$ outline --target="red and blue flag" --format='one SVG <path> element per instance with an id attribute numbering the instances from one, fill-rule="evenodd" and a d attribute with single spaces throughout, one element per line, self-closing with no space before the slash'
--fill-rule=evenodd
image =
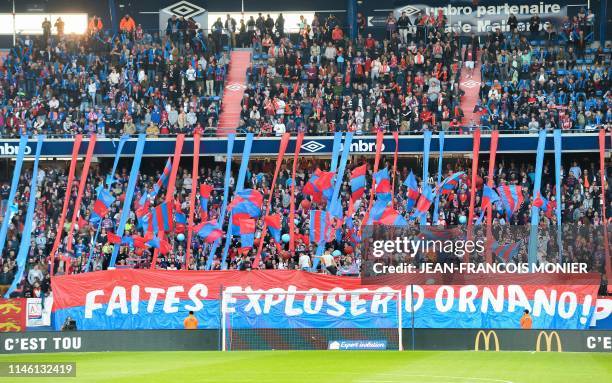
<path id="1" fill-rule="evenodd" d="M 351 173 L 351 178 L 350 182 L 351 190 L 351 200 L 355 201 L 361 198 L 365 191 L 366 181 L 366 177 L 367 165 L 365 164 L 355 168 Z"/>
<path id="2" fill-rule="evenodd" d="M 213 191 L 213 186 L 206 184 L 201 184 L 199 188 L 200 202 L 200 216 L 202 220 L 206 220 L 208 216 L 208 202 L 210 198 L 211 194 L 212 189 Z"/>
<path id="3" fill-rule="evenodd" d="M 110 207 L 115 200 L 115 197 L 112 196 L 109 191 L 105 189 L 101 189 L 98 194 L 98 197 L 94 204 L 91 215 L 90 219 L 90 223 L 95 224 L 99 223 L 106 215 L 109 211 Z"/>
<path id="4" fill-rule="evenodd" d="M 432 191 L 430 186 L 426 184 L 423 188 L 422 194 L 419 198 L 414 211 L 411 217 L 414 218 L 418 218 L 422 217 L 426 215 L 435 198 L 435 193 Z"/>
<path id="5" fill-rule="evenodd" d="M 407 225 L 407 220 L 392 207 L 394 206 L 388 205 L 384 210 L 380 218 L 375 223 L 392 226 L 403 226 Z"/>
<path id="6" fill-rule="evenodd" d="M 419 197 L 419 192 L 417 179 L 412 170 L 411 170 L 408 176 L 403 184 L 407 187 L 407 196 L 406 211 L 409 212 L 411 211 Z"/>
<path id="7" fill-rule="evenodd" d="M 497 188 L 502 204 L 506 212 L 508 218 L 521 207 L 524 199 L 523 198 L 522 190 L 521 186 L 515 185 L 502 185 Z"/>
<path id="8" fill-rule="evenodd" d="M 438 187 L 441 194 L 449 194 L 451 193 L 458 187 L 461 177 L 465 175 L 465 173 L 463 172 L 458 172 L 454 173 L 450 176 L 444 179 L 440 185 Z"/>
<path id="9" fill-rule="evenodd" d="M 236 192 L 236 195 L 228 207 L 228 210 L 234 214 L 244 213 L 249 215 L 249 218 L 258 218 L 261 214 L 261 209 L 263 202 L 263 195 L 259 191 L 251 189 L 245 189 L 242 191 Z"/>
<path id="10" fill-rule="evenodd" d="M 499 196 L 492 188 L 485 184 L 483 187 L 483 190 L 481 202 L 481 212 L 480 216 L 477 221 L 477 224 L 481 224 L 484 217 L 485 212 L 488 207 L 501 200 Z"/>
<path id="11" fill-rule="evenodd" d="M 264 217 L 264 221 L 270 234 L 278 244 L 281 240 L 281 218 L 279 214 L 275 214 L 273 215 L 269 215 Z"/>
<path id="12" fill-rule="evenodd" d="M 544 212 L 548 212 L 549 208 L 549 200 L 542 196 L 540 192 L 537 192 L 535 197 L 533 201 L 533 205 L 539 208 Z"/>
<path id="13" fill-rule="evenodd" d="M 391 188 L 391 182 L 388 169 L 384 168 L 373 174 L 373 177 L 376 183 L 375 188 L 375 192 L 378 199 L 383 199 L 387 201 L 391 201 L 392 197 Z"/>
<path id="14" fill-rule="evenodd" d="M 315 243 L 320 244 L 326 241 L 327 237 L 328 220 L 326 212 L 322 210 L 311 210 L 310 215 L 310 241 Z"/>
<path id="15" fill-rule="evenodd" d="M 496 240 L 492 246 L 492 250 L 498 260 L 507 263 L 516 258 L 518 255 L 522 241 L 517 242 L 504 245 L 500 245 Z"/>
<path id="16" fill-rule="evenodd" d="M 223 236 L 223 232 L 218 226 L 216 219 L 211 221 L 207 221 L 203 222 L 197 226 L 196 225 L 195 231 L 197 232 L 198 236 L 202 238 L 205 242 L 210 243 L 214 242 Z"/>
<path id="17" fill-rule="evenodd" d="M 159 205 L 150 210 L 151 216 L 150 226 L 155 234 L 161 231 L 168 232 L 173 230 L 173 209 L 174 205 L 172 203 L 168 203 L 165 201 Z"/>
<path id="18" fill-rule="evenodd" d="M 255 227 L 255 220 L 250 218 L 241 219 L 239 224 L 240 228 L 241 248 L 252 248 L 254 243 Z"/>
<path id="19" fill-rule="evenodd" d="M 187 215 L 179 211 L 177 211 L 174 216 L 175 218 L 175 229 L 176 233 L 184 233 L 186 229 L 187 223 Z"/>

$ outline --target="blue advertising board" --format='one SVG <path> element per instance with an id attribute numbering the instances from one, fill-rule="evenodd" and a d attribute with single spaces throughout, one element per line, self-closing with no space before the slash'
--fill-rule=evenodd
<path id="1" fill-rule="evenodd" d="M 537 134 L 500 134 L 498 153 L 535 153 L 538 139 Z M 598 133 L 572 133 L 563 135 L 563 152 L 593 152 L 598 150 Z M 333 145 L 333 136 L 309 136 L 304 139 L 300 153 L 307 156 L 331 156 Z M 144 157 L 166 157 L 174 154 L 175 138 L 170 137 L 147 140 L 144 151 Z M 70 157 L 72 152 L 73 139 L 47 139 L 43 143 L 41 157 Z M 473 140 L 470 135 L 446 135 L 444 149 L 446 153 L 468 154 L 472 152 Z M 254 140 L 251 154 L 255 156 L 278 156 L 280 138 L 268 137 Z M 202 138 L 200 149 L 201 156 L 217 156 L 226 154 L 226 140 L 221 138 Z M 419 154 L 423 152 L 423 137 L 419 135 L 399 136 L 399 154 Z M 351 145 L 351 153 L 366 155 L 375 153 L 375 136 L 356 136 Z M 119 138 L 98 138 L 94 152 L 95 157 L 114 157 Z M 0 139 L 0 158 L 15 158 L 18 151 L 18 139 Z M 126 142 L 122 156 L 133 156 L 136 146 L 136 137 Z M 386 136 L 382 152 L 389 154 L 395 152 L 395 144 L 392 136 Z M 244 147 L 244 137 L 238 137 L 235 142 L 233 152 L 235 156 L 241 155 Z M 193 138 L 187 138 L 183 147 L 183 156 L 190 156 L 193 152 Z M 490 144 L 490 137 L 484 134 L 481 139 L 481 152 L 488 152 Z M 31 138 L 26 148 L 26 157 L 33 157 L 36 140 Z M 554 145 L 552 135 L 548 135 L 546 143 L 546 151 L 552 152 Z M 430 145 L 433 152 L 438 150 L 439 142 L 435 134 Z M 290 141 L 286 153 L 291 154 L 295 151 L 295 138 Z M 79 152 L 84 156 L 88 145 L 82 144 Z M 607 149 L 611 149 L 610 143 L 606 140 Z"/>

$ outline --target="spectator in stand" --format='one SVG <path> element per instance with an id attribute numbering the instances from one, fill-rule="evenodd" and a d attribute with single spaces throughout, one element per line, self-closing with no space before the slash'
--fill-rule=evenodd
<path id="1" fill-rule="evenodd" d="M 113 246 L 109 238 L 109 232 L 113 232 L 119 219 L 122 205 L 120 197 L 125 193 L 129 177 L 127 168 L 122 168 L 113 177 L 116 181 L 110 190 L 117 199 L 101 223 L 100 235 L 93 241 L 97 227 L 88 223 L 95 202 L 96 188 L 105 181 L 108 163 L 90 168 L 73 240 L 73 251 L 67 251 L 67 236 L 64 232 L 54 268 L 58 275 L 84 272 L 89 262 L 92 270 L 107 268 Z M 68 163 L 61 166 L 43 166 L 39 172 L 40 186 L 34 219 L 32 243 L 25 272 L 25 278 L 17 294 L 33 296 L 48 293 L 48 257 L 55 238 L 64 193 L 70 193 L 75 201 L 79 183 L 78 176 L 71 185 L 66 185 Z M 602 209 L 606 209 L 607 222 L 612 225 L 612 185 L 606 184 L 606 206 L 599 203 L 601 179 L 595 160 L 574 158 L 564 164 L 561 170 L 562 180 L 561 201 L 555 200 L 554 179 L 551 173 L 552 163 L 545 161 L 540 193 L 552 207 L 561 202 L 562 222 L 581 225 L 602 225 Z M 303 191 L 303 187 L 318 167 L 325 169 L 328 165 L 312 159 L 300 159 L 296 179 L 296 257 L 286 256 L 287 245 L 277 245 L 268 238 L 264 238 L 263 254 L 265 261 L 261 266 L 268 268 L 310 268 L 315 253 L 313 244 L 308 242 L 309 210 L 318 206 Z M 534 192 L 533 163 L 527 159 L 523 162 L 516 161 L 513 156 L 500 154 L 494 174 L 493 186 L 507 185 L 521 185 L 524 202 L 511 217 L 507 217 L 503 209 L 493 208 L 493 225 L 529 225 Z M 444 177 L 458 171 L 466 172 L 454 191 L 440 196 L 440 220 L 447 225 L 458 225 L 469 209 L 470 163 L 460 159 L 445 160 Z M 33 175 L 26 171 L 16 193 L 17 212 L 9 224 L 8 240 L 4 252 L 0 257 L 0 281 L 11 279 L 16 268 L 15 260 L 23 228 L 29 187 Z M 203 269 L 210 258 L 209 249 L 198 236 L 193 236 L 193 256 L 188 266 L 184 265 L 185 242 L 177 239 L 176 232 L 166 234 L 173 250 L 168 256 L 159 256 L 157 267 L 167 269 Z M 328 244 L 323 266 L 336 265 L 339 274 L 357 274 L 360 255 L 348 227 L 343 227 L 343 236 Z M 218 219 L 222 202 L 224 175 L 220 165 L 201 166 L 196 182 L 213 186 L 206 219 Z M 291 169 L 283 162 L 271 204 L 271 214 L 281 214 L 281 233 L 289 233 L 288 215 L 291 181 Z M 265 196 L 270 187 L 275 162 L 267 160 L 254 160 L 249 163 L 249 171 L 245 187 L 259 190 Z M 125 267 L 149 268 L 152 260 L 152 249 L 138 249 L 128 244 L 122 244 L 119 251 L 118 264 Z M 188 214 L 189 191 L 200 186 L 191 184 L 190 164 L 184 164 L 179 170 L 174 198 L 178 210 Z M 160 176 L 163 165 L 144 168 L 138 178 L 134 206 L 135 212 L 144 190 L 150 191 Z M 253 261 L 255 249 L 241 254 L 239 241 L 232 240 L 227 261 L 229 269 L 249 269 Z M 570 259 L 601 258 L 601 242 L 585 244 L 580 239 L 577 246 L 569 245 L 564 255 Z M 367 191 L 359 201 L 355 201 L 354 228 L 359 231 L 367 207 L 369 196 Z M 406 210 L 406 189 L 399 181 L 394 192 L 398 212 L 408 219 L 410 212 Z M 351 169 L 366 163 L 368 184 L 372 176 L 372 161 L 357 157 L 349 165 L 344 179 L 348 181 Z M 145 235 L 132 211 L 126 227 L 126 235 Z M 542 227 L 556 226 L 554 207 L 541 212 L 540 223 Z M 343 211 L 347 210 L 351 193 L 348 182 L 343 182 L 340 195 Z M 396 176 L 400 181 L 408 176 L 410 163 L 400 159 Z M 163 191 L 155 197 L 148 197 L 149 206 L 156 206 L 166 197 Z M 477 189 L 475 217 L 480 216 L 482 187 Z M 477 183 L 481 184 L 489 171 L 483 166 L 478 169 Z M 214 269 L 221 269 L 220 248 L 211 261 Z M 421 188 L 426 184 L 433 187 L 433 174 L 418 182 Z M 203 219 L 200 209 L 196 209 L 194 226 Z M 389 158 L 382 158 L 381 167 L 390 167 Z M 537 257 L 546 258 L 546 248 L 542 247 Z M 260 239 L 261 219 L 256 234 L 256 241 Z M 612 170 L 608 165 L 605 171 L 609 178 Z M 230 189 L 234 189 L 234 177 L 230 178 Z M 428 211 L 427 222 L 432 224 L 432 217 Z M 332 254 L 335 249 L 342 254 L 337 257 Z M 65 232 L 70 226 L 70 222 L 65 222 Z"/>
<path id="2" fill-rule="evenodd" d="M 122 32 L 126 34 L 130 34 L 134 32 L 136 25 L 134 19 L 128 14 L 126 14 L 121 20 L 119 26 L 119 27 Z"/>

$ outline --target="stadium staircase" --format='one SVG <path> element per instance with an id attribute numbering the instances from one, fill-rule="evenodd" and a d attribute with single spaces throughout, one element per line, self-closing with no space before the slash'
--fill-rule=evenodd
<path id="1" fill-rule="evenodd" d="M 478 52 L 472 78 L 469 77 L 468 70 L 463 66 L 460 84 L 461 89 L 465 92 L 461 100 L 461 108 L 464 113 L 464 117 L 461 125 L 468 126 L 472 125 L 472 119 L 476 125 L 480 125 L 480 113 L 473 111 L 479 99 L 479 94 L 481 82 L 481 73 L 480 52 Z"/>
<path id="2" fill-rule="evenodd" d="M 225 81 L 221 110 L 218 124 L 217 135 L 224 136 L 231 133 L 235 133 L 239 124 L 241 108 L 241 103 L 246 87 L 247 79 L 246 75 L 248 67 L 251 65 L 251 49 L 237 49 L 231 52 L 228 74 Z"/>

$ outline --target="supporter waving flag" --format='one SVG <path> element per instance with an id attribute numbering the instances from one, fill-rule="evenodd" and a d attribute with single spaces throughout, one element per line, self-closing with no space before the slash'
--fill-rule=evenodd
<path id="1" fill-rule="evenodd" d="M 522 190 L 521 186 L 515 185 L 502 185 L 497 188 L 502 204 L 506 212 L 508 219 L 520 208 L 523 202 L 523 197 Z"/>
<path id="2" fill-rule="evenodd" d="M 174 216 L 175 220 L 175 229 L 176 233 L 184 233 L 186 229 L 187 221 L 187 217 L 184 213 L 177 211 Z"/>
<path id="3" fill-rule="evenodd" d="M 98 194 L 98 197 L 94 204 L 91 214 L 90 219 L 90 224 L 96 225 L 105 217 L 115 199 L 108 190 L 101 188 Z"/>
<path id="4" fill-rule="evenodd" d="M 390 205 L 385 208 L 379 220 L 374 222 L 379 224 L 393 226 L 403 226 L 407 225 L 406 219 L 401 215 Z"/>
<path id="5" fill-rule="evenodd" d="M 483 186 L 483 191 L 481 203 L 481 214 L 478 219 L 477 224 L 481 224 L 485 213 L 488 207 L 501 200 L 499 196 L 494 189 L 485 184 Z"/>
<path id="6" fill-rule="evenodd" d="M 465 172 L 458 172 L 454 173 L 450 176 L 444 179 L 438 187 L 439 191 L 443 194 L 449 194 L 453 192 L 457 187 L 459 185 L 459 181 L 465 174 Z"/>
<path id="7" fill-rule="evenodd" d="M 151 218 L 150 227 L 152 227 L 153 232 L 157 233 L 161 231 L 168 232 L 173 230 L 173 204 L 165 201 L 159 205 L 151 209 Z"/>
<path id="8" fill-rule="evenodd" d="M 498 261 L 505 263 L 509 263 L 511 260 L 515 259 L 518 255 L 519 251 L 522 241 L 517 242 L 504 245 L 500 245 L 496 240 L 491 248 Z"/>
<path id="9" fill-rule="evenodd" d="M 254 243 L 255 225 L 256 227 L 255 220 L 250 218 L 240 220 L 240 232 L 241 248 L 252 248 Z"/>
<path id="10" fill-rule="evenodd" d="M 210 198 L 212 189 L 213 189 L 213 186 L 206 184 L 201 184 L 199 188 L 200 200 L 200 216 L 202 220 L 206 220 L 208 216 L 208 202 Z"/>
<path id="11" fill-rule="evenodd" d="M 407 196 L 406 211 L 409 212 L 411 211 L 419 197 L 419 192 L 417 180 L 412 170 L 411 170 L 408 176 L 404 182 L 404 184 L 407 188 Z"/>
<path id="12" fill-rule="evenodd" d="M 369 216 L 368 223 L 366 224 L 370 225 L 373 224 L 377 222 L 382 218 L 389 203 L 390 202 L 384 199 L 377 199 L 373 205 Z"/>
<path id="13" fill-rule="evenodd" d="M 425 217 L 430 207 L 433 202 L 435 197 L 435 193 L 430 189 L 432 188 L 428 185 L 423 186 L 423 191 L 417 203 L 414 211 L 411 217 L 414 218 L 419 218 Z"/>
<path id="14" fill-rule="evenodd" d="M 321 191 L 322 195 L 329 201 L 331 199 L 333 192 L 333 180 L 336 172 L 325 172 L 321 171 L 318 176 L 318 178 L 314 181 L 314 185 L 317 189 Z"/>
<path id="15" fill-rule="evenodd" d="M 214 242 L 223 236 L 223 231 L 219 228 L 216 219 L 211 221 L 205 221 L 200 224 L 194 229 L 197 233 L 199 237 L 203 238 L 205 242 L 210 243 Z"/>
<path id="16" fill-rule="evenodd" d="M 281 218 L 279 214 L 275 214 L 273 215 L 269 215 L 263 218 L 271 235 L 278 244 L 281 240 Z"/>
<path id="17" fill-rule="evenodd" d="M 304 186 L 302 190 L 303 193 L 311 196 L 314 202 L 319 203 L 323 202 L 322 192 L 316 185 L 318 179 L 321 173 L 322 173 L 320 169 L 317 169 L 306 184 Z"/>
<path id="18" fill-rule="evenodd" d="M 367 169 L 367 165 L 365 164 L 355 168 L 351 173 L 351 178 L 350 182 L 351 190 L 351 200 L 355 201 L 361 198 L 365 192 L 366 180 L 365 176 Z"/>
<path id="19" fill-rule="evenodd" d="M 326 233 L 328 225 L 328 220 L 326 216 L 326 212 L 322 210 L 312 210 L 310 213 L 310 241 L 319 244 L 325 242 L 327 237 Z"/>
<path id="20" fill-rule="evenodd" d="M 229 211 L 235 214 L 246 213 L 252 218 L 258 218 L 261 214 L 261 210 L 263 202 L 263 195 L 259 191 L 251 189 L 244 189 L 244 190 L 236 192 L 236 195 L 228 207 Z"/>
<path id="21" fill-rule="evenodd" d="M 386 167 L 373 174 L 374 180 L 375 178 L 376 189 L 375 191 L 377 199 L 383 199 L 386 201 L 391 201 L 392 197 L 391 190 L 391 182 L 388 169 Z"/>
<path id="22" fill-rule="evenodd" d="M 535 197 L 533 201 L 533 205 L 539 208 L 544 212 L 548 212 L 549 208 L 549 200 L 542 196 L 540 192 L 537 192 Z"/>

